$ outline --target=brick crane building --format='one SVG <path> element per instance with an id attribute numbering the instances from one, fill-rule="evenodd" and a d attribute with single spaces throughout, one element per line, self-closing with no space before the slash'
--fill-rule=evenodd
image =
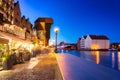
<path id="1" fill-rule="evenodd" d="M 53 19 L 51 18 L 39 18 L 35 21 L 34 26 L 35 24 L 34 28 L 36 31 L 37 36 L 41 45 L 46 46 L 48 45 L 50 37 L 50 30 L 51 26 L 53 23 Z"/>

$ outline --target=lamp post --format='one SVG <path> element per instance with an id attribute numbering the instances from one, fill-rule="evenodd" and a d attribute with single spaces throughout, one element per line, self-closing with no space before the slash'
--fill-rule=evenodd
<path id="1" fill-rule="evenodd" d="M 56 43 L 55 48 L 55 52 L 57 52 L 57 39 L 58 31 L 59 31 L 58 27 L 55 27 L 54 30 L 56 37 Z"/>

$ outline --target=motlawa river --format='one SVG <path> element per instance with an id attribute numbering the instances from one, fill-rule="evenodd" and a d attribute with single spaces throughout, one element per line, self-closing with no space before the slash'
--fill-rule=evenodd
<path id="1" fill-rule="evenodd" d="M 97 64 L 105 66 L 116 70 L 120 71 L 120 52 L 116 51 L 83 51 L 69 50 L 60 50 L 58 51 L 62 54 L 70 54 L 84 59 L 90 61 L 95 62 Z"/>

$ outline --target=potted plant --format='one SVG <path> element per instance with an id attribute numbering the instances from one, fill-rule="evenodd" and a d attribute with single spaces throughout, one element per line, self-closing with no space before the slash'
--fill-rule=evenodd
<path id="1" fill-rule="evenodd" d="M 5 55 L 2 55 L 2 61 L 3 69 L 6 70 L 10 69 L 12 66 L 12 55 L 7 54 L 3 54 Z"/>

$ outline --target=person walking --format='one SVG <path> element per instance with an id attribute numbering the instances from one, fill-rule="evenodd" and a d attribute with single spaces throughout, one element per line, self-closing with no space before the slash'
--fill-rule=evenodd
<path id="1" fill-rule="evenodd" d="M 24 62 L 23 59 L 23 54 L 22 49 L 20 49 L 19 54 L 19 59 L 21 63 Z"/>

